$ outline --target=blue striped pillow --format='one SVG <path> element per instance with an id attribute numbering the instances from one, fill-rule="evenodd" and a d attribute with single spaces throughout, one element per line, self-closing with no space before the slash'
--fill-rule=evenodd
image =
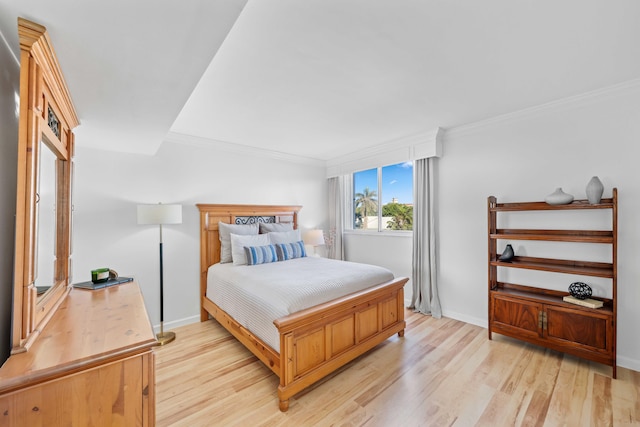
<path id="1" fill-rule="evenodd" d="M 266 245 L 264 246 L 256 246 L 244 247 L 246 257 L 248 265 L 254 265 L 275 262 L 279 261 L 277 254 L 276 249 L 274 245 Z"/>
<path id="2" fill-rule="evenodd" d="M 306 253 L 305 248 L 303 241 L 297 241 L 299 242 L 285 243 L 279 243 L 275 245 L 278 257 L 278 261 L 283 261 L 298 258 L 306 257 Z"/>

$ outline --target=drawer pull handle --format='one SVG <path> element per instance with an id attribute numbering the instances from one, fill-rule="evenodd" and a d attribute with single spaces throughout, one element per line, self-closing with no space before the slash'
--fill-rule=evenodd
<path id="1" fill-rule="evenodd" d="M 546 330 L 547 328 L 547 313 L 544 311 L 540 311 L 539 314 L 538 321 L 538 325 L 539 329 Z"/>
<path id="2" fill-rule="evenodd" d="M 543 316 L 544 312 L 542 311 L 539 312 L 538 323 L 538 327 L 539 329 L 543 329 Z"/>

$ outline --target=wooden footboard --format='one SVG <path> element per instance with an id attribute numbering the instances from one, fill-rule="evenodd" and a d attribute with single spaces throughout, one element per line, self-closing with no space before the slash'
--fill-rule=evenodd
<path id="1" fill-rule="evenodd" d="M 198 204 L 201 228 L 200 236 L 200 271 L 201 321 L 206 321 L 210 314 L 280 378 L 278 393 L 280 410 L 287 411 L 289 404 L 289 398 L 377 345 L 396 333 L 403 337 L 405 327 L 403 286 L 409 279 L 400 278 L 302 311 L 274 321 L 280 335 L 280 353 L 271 348 L 206 297 L 208 267 L 220 261 L 220 247 L 218 222 L 232 223 L 263 222 L 290 223 L 297 229 L 297 216 L 300 206 L 223 205 Z"/>
<path id="2" fill-rule="evenodd" d="M 377 345 L 396 333 L 403 337 L 405 328 L 403 287 L 408 279 L 402 278 L 394 281 L 328 302 L 274 321 L 280 333 L 280 385 L 278 389 L 279 405 L 281 411 L 287 411 L 289 403 L 289 398 Z"/>
<path id="3" fill-rule="evenodd" d="M 396 333 L 400 336 L 404 335 L 405 324 L 404 317 L 404 298 L 403 287 L 408 278 L 400 278 L 293 314 L 273 321 L 280 333 L 280 353 L 276 352 L 206 297 L 202 299 L 202 307 L 280 378 L 278 390 L 279 406 L 281 411 L 287 411 L 291 397 L 374 347 Z"/>

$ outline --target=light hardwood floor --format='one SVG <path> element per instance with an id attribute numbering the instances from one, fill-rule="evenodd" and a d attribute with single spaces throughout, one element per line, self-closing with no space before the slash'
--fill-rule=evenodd
<path id="1" fill-rule="evenodd" d="M 488 341 L 486 329 L 449 319 L 436 319 L 407 311 L 407 329 L 403 339 L 395 336 L 291 400 L 289 412 L 283 414 L 278 410 L 277 393 L 278 378 L 213 320 L 175 329 L 177 341 L 156 349 L 157 426 L 403 426 L 619 426 L 640 425 L 640 372 L 618 368 L 618 380 L 611 380 L 611 368 L 493 334 L 495 339 Z"/>

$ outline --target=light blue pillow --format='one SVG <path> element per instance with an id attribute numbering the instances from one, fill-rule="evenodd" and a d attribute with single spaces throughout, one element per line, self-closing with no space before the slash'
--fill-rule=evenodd
<path id="1" fill-rule="evenodd" d="M 279 262 L 280 261 L 284 261 L 292 259 L 306 257 L 306 253 L 305 248 L 303 241 L 297 241 L 299 242 L 287 243 L 278 243 L 275 245 Z"/>
<path id="2" fill-rule="evenodd" d="M 275 246 L 270 244 L 271 245 L 259 246 L 254 246 L 244 247 L 247 263 L 249 265 L 253 265 L 276 262 L 278 261 L 277 251 Z"/>

